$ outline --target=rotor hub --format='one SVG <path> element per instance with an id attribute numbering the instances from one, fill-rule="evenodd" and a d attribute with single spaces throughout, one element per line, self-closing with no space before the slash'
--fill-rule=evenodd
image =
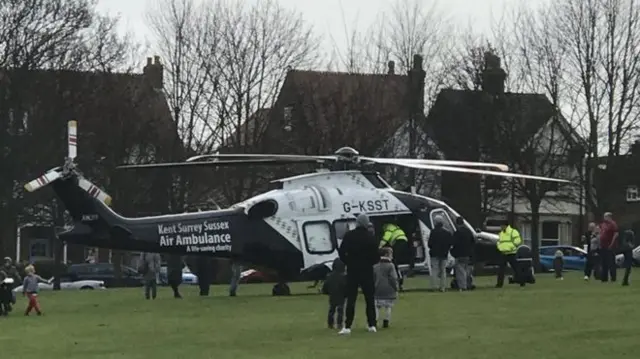
<path id="1" fill-rule="evenodd" d="M 359 152 L 355 149 L 351 147 L 343 147 L 339 149 L 334 153 L 338 158 L 341 161 L 357 163 L 359 158 Z"/>

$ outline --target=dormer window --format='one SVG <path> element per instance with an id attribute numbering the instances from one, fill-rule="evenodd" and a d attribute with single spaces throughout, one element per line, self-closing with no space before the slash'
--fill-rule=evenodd
<path id="1" fill-rule="evenodd" d="M 640 198 L 639 193 L 638 186 L 628 186 L 626 190 L 626 201 L 629 202 L 640 202 Z"/>

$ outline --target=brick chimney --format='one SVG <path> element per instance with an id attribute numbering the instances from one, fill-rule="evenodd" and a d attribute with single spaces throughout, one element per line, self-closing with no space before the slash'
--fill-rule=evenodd
<path id="1" fill-rule="evenodd" d="M 154 56 L 153 58 L 149 57 L 147 59 L 147 63 L 143 70 L 143 73 L 146 79 L 149 83 L 154 89 L 163 89 L 163 76 L 164 68 L 160 61 L 160 56 Z"/>
<path id="2" fill-rule="evenodd" d="M 504 94 L 505 86 L 506 72 L 501 67 L 501 61 L 499 57 L 490 51 L 484 53 L 484 68 L 482 74 L 482 88 L 484 91 L 493 95 L 497 95 Z"/>
<path id="3" fill-rule="evenodd" d="M 393 61 L 389 61 L 388 64 L 388 75 L 394 75 L 395 73 L 395 62 Z"/>
<path id="4" fill-rule="evenodd" d="M 424 115 L 425 80 L 426 74 L 423 68 L 423 56 L 415 54 L 413 58 L 413 65 L 411 69 L 408 73 L 409 79 L 410 92 L 409 92 L 411 104 L 411 112 L 417 115 L 419 114 Z"/>

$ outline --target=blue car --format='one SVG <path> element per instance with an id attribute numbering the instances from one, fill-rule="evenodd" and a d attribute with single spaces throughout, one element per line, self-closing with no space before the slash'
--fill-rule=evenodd
<path id="1" fill-rule="evenodd" d="M 540 247 L 540 260 L 541 270 L 544 272 L 553 270 L 553 263 L 556 251 L 560 250 L 563 252 L 564 266 L 564 270 L 584 270 L 586 263 L 587 252 L 581 248 L 572 246 L 558 245 L 560 246 L 544 246 Z"/>

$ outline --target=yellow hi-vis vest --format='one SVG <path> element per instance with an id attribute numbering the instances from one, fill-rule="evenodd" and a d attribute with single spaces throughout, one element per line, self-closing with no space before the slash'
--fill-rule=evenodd
<path id="1" fill-rule="evenodd" d="M 383 226 L 383 236 L 379 246 L 381 248 L 387 245 L 389 246 L 393 246 L 397 240 L 401 240 L 408 241 L 407 237 L 402 229 L 398 226 L 394 224 L 388 223 Z"/>
<path id="2" fill-rule="evenodd" d="M 508 225 L 503 232 L 502 230 L 499 234 L 499 239 L 497 245 L 498 250 L 503 254 L 507 255 L 516 253 L 518 246 L 521 246 L 522 240 L 519 232 L 515 229 Z"/>

